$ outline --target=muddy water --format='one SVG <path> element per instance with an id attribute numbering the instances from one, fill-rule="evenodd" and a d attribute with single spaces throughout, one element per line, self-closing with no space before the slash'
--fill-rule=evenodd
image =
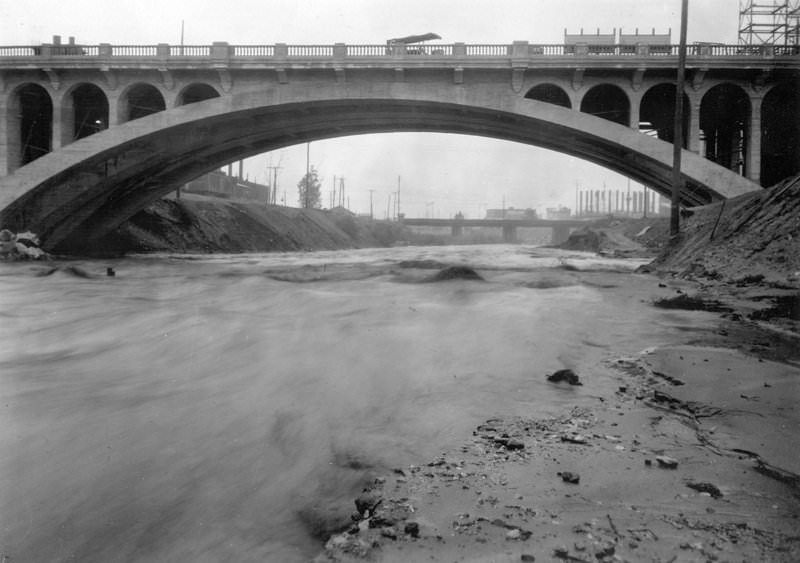
<path id="1" fill-rule="evenodd" d="M 687 331 L 713 323 L 713 314 L 657 310 L 648 304 L 656 281 L 630 272 L 638 264 L 521 246 L 478 246 L 200 257 L 135 257 L 113 262 L 71 262 L 54 271 L 40 264 L 0 264 L 0 554 L 15 562 L 308 561 L 320 547 L 313 529 L 350 512 L 354 494 L 372 472 L 424 461 L 465 439 L 476 424 L 495 413 L 550 414 L 570 403 L 570 393 L 545 382 L 544 373 L 571 366 L 584 376 L 584 392 L 614 383 L 601 361 L 612 354 L 636 352 L 655 343 L 678 342 Z M 436 271 L 398 266 L 414 259 L 473 265 L 487 280 L 419 283 Z M 109 265 L 118 276 L 105 277 Z"/>

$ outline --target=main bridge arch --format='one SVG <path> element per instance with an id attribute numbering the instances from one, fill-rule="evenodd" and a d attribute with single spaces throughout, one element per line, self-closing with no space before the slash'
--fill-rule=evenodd
<path id="1" fill-rule="evenodd" d="M 671 188 L 672 145 L 600 118 L 552 104 L 518 97 L 506 88 L 490 87 L 469 92 L 454 85 L 451 90 L 437 86 L 409 88 L 401 83 L 369 84 L 353 87 L 306 84 L 288 85 L 203 101 L 162 111 L 87 137 L 45 156 L 0 179 L 0 223 L 6 228 L 38 232 L 46 248 L 52 251 L 81 249 L 108 233 L 143 207 L 193 178 L 235 160 L 303 142 L 357 134 L 384 132 L 444 132 L 484 136 L 539 146 L 575 156 L 619 172 L 668 196 Z M 693 153 L 684 150 L 682 172 L 685 187 L 680 200 L 689 206 L 758 189 L 758 185 Z"/>

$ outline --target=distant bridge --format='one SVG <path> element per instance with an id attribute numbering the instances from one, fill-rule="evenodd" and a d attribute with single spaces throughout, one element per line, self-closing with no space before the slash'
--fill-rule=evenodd
<path id="1" fill-rule="evenodd" d="M 400 218 L 401 224 L 408 226 L 417 226 L 450 228 L 452 236 L 456 237 L 461 236 L 465 227 L 501 228 L 503 233 L 503 240 L 510 243 L 517 241 L 516 229 L 521 228 L 548 228 L 552 230 L 552 243 L 557 244 L 566 240 L 571 230 L 584 226 L 589 222 L 585 220 L 509 219 L 476 219 L 454 218 L 445 219 L 437 218 Z"/>
<path id="2" fill-rule="evenodd" d="M 197 176 L 243 158 L 298 143 L 355 134 L 400 131 L 461 133 L 504 139 L 548 148 L 605 166 L 667 195 L 671 184 L 671 145 L 677 47 L 673 45 L 594 45 L 587 43 L 540 45 L 519 41 L 501 45 L 332 45 L 232 45 L 221 42 L 203 46 L 147 45 L 82 45 L 0 46 L 0 175 L 0 226 L 38 232 L 49 250 L 73 250 L 93 244 L 147 204 Z M 689 206 L 742 194 L 800 170 L 800 94 L 800 55 L 792 48 L 773 46 L 695 45 L 688 52 L 682 202 Z"/>

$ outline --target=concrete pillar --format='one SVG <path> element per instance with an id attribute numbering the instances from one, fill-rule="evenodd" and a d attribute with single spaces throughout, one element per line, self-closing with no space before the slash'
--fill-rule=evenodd
<path id="1" fill-rule="evenodd" d="M 552 233 L 551 244 L 560 244 L 564 242 L 569 238 L 570 232 L 570 227 L 566 225 L 557 225 L 552 227 Z"/>
<path id="2" fill-rule="evenodd" d="M 107 95 L 108 107 L 109 105 L 108 114 L 108 124 L 109 128 L 116 126 L 125 121 L 127 116 L 120 115 L 121 110 L 122 111 L 119 92 L 117 92 L 116 95 L 110 96 Z"/>
<path id="3" fill-rule="evenodd" d="M 746 141 L 746 158 L 745 173 L 746 177 L 760 185 L 761 157 L 761 110 L 763 97 L 750 97 L 751 108 L 749 128 Z"/>
<path id="4" fill-rule="evenodd" d="M 9 135 L 8 118 L 8 108 L 6 103 L 7 97 L 3 98 L 0 98 L 0 177 L 10 173 L 8 166 L 8 139 Z"/>
<path id="5" fill-rule="evenodd" d="M 629 95 L 630 113 L 629 127 L 637 131 L 639 128 L 640 112 L 641 100 L 642 96 L 638 94 L 633 95 Z"/>
<path id="6" fill-rule="evenodd" d="M 517 241 L 516 232 L 516 227 L 511 225 L 503 225 L 503 241 L 507 243 L 514 243 Z"/>
<path id="7" fill-rule="evenodd" d="M 702 98 L 693 99 L 693 96 L 689 96 L 689 107 L 685 108 L 689 111 L 688 129 L 689 127 L 688 144 L 688 150 L 698 154 L 700 153 L 700 109 Z"/>
<path id="8" fill-rule="evenodd" d="M 63 105 L 60 98 L 56 97 L 52 101 L 53 106 L 52 123 L 51 142 L 52 150 L 55 151 L 61 148 L 64 137 L 63 125 Z"/>
<path id="9" fill-rule="evenodd" d="M 462 236 L 463 232 L 463 227 L 460 223 L 454 222 L 451 226 L 451 236 L 454 237 L 458 237 Z"/>

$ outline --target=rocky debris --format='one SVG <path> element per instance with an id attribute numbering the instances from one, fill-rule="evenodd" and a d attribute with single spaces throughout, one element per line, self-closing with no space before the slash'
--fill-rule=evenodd
<path id="1" fill-rule="evenodd" d="M 463 280 L 484 281 L 484 278 L 479 275 L 474 269 L 468 266 L 457 265 L 445 268 L 438 272 L 426 281 L 431 282 L 437 282 L 454 280 L 456 279 Z"/>
<path id="2" fill-rule="evenodd" d="M 666 469 L 677 469 L 679 464 L 678 460 L 668 456 L 657 456 L 655 459 L 659 467 Z"/>
<path id="3" fill-rule="evenodd" d="M 547 376 L 547 381 L 555 383 L 565 382 L 569 384 L 574 386 L 578 386 L 582 385 L 578 376 L 573 370 L 569 369 L 561 369 Z"/>
<path id="4" fill-rule="evenodd" d="M 703 482 L 687 481 L 686 486 L 699 492 L 709 494 L 713 498 L 717 499 L 723 497 L 722 493 L 718 487 L 711 483 Z"/>
<path id="5" fill-rule="evenodd" d="M 580 475 L 576 473 L 567 471 L 565 472 L 559 472 L 558 474 L 564 482 L 572 484 L 578 484 L 580 481 Z"/>
<path id="6" fill-rule="evenodd" d="M 2 229 L 0 232 L 0 259 L 11 260 L 38 260 L 48 258 L 48 254 L 39 247 L 40 243 L 38 236 L 31 232 L 13 233 L 7 229 Z"/>
<path id="7" fill-rule="evenodd" d="M 658 299 L 653 302 L 653 306 L 666 309 L 675 309 L 697 311 L 720 312 L 732 312 L 732 308 L 723 304 L 717 300 L 684 294 L 680 294 L 675 297 Z"/>

